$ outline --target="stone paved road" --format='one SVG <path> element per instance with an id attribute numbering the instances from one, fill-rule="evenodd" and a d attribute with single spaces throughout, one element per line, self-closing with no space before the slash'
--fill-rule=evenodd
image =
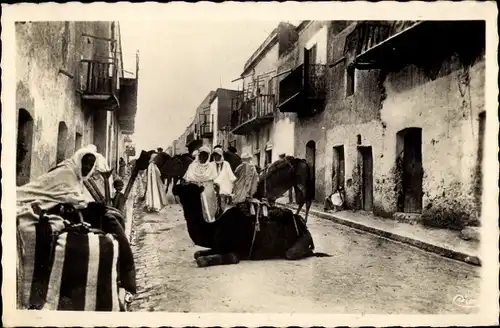
<path id="1" fill-rule="evenodd" d="M 200 248 L 193 245 L 186 231 L 182 211 L 179 205 L 170 205 L 159 214 L 147 214 L 136 218 L 134 224 L 133 246 L 137 264 L 138 293 L 131 305 L 131 311 L 205 312 L 300 312 L 391 314 L 461 314 L 476 313 L 476 309 L 460 307 L 453 302 L 457 294 L 472 299 L 479 299 L 480 268 L 445 258 L 322 219 L 311 217 L 308 224 L 315 239 L 316 251 L 332 254 L 332 258 L 311 258 L 295 262 L 280 260 L 253 262 L 242 262 L 238 265 L 203 268 L 198 268 L 193 258 L 193 253 Z"/>

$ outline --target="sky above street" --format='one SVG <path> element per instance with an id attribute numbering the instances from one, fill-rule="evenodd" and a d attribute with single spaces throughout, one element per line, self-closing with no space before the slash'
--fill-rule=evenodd
<path id="1" fill-rule="evenodd" d="M 136 129 L 133 139 L 138 150 L 161 147 L 166 148 L 183 132 L 194 116 L 195 110 L 209 92 L 219 87 L 233 89 L 241 88 L 241 82 L 230 82 L 240 76 L 246 61 L 278 24 L 278 21 L 178 21 L 160 22 L 134 22 L 126 21 L 120 22 L 125 69 L 131 71 L 135 71 L 135 53 L 138 49 L 140 54 L 139 64 L 138 110 L 136 120 Z M 295 25 L 301 21 L 289 21 Z"/>

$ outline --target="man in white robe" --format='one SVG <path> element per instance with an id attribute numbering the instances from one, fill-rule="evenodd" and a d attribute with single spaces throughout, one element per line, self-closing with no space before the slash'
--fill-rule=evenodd
<path id="1" fill-rule="evenodd" d="M 225 161 L 223 156 L 223 152 L 221 148 L 216 148 L 213 153 L 213 157 L 215 165 L 216 165 L 217 177 L 214 181 L 216 186 L 216 190 L 219 195 L 219 208 L 223 213 L 231 203 L 231 199 L 232 195 L 233 185 L 236 179 L 234 174 L 229 163 Z"/>

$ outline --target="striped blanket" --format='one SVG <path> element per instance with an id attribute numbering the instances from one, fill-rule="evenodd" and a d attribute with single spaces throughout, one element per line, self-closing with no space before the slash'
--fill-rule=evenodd
<path id="1" fill-rule="evenodd" d="M 26 226 L 21 231 L 24 246 L 24 253 L 22 257 L 22 266 L 24 270 L 22 285 L 22 307 L 30 309 L 59 310 L 86 311 L 119 311 L 117 264 L 119 251 L 118 243 L 114 236 L 96 230 L 92 231 L 77 229 L 55 231 L 47 220 L 40 220 L 37 224 Z"/>

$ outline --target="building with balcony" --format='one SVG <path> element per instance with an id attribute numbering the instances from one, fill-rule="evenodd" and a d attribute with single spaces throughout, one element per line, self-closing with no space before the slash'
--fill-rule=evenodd
<path id="1" fill-rule="evenodd" d="M 480 211 L 482 154 L 485 123 L 484 93 L 485 75 L 485 23 L 481 21 L 376 21 L 333 21 L 325 24 L 327 35 L 327 52 L 326 89 L 324 107 L 319 110 L 302 109 L 295 119 L 295 154 L 313 163 L 316 180 L 316 199 L 320 201 L 340 185 L 346 189 L 346 204 L 350 209 L 370 211 L 377 215 L 387 217 L 397 216 L 438 226 L 458 228 L 468 224 L 477 224 Z M 312 103 L 306 106 L 307 96 L 294 100 L 286 78 L 294 74 L 293 70 L 279 82 L 287 96 L 280 95 L 280 110 L 288 105 L 284 98 L 303 104 L 302 108 L 315 109 Z"/>
<path id="2" fill-rule="evenodd" d="M 323 152 L 315 149 L 322 149 L 323 138 L 319 138 L 323 132 L 321 124 L 326 105 L 327 85 L 328 80 L 327 68 L 328 31 L 331 22 L 325 21 L 302 21 L 295 29 L 293 33 L 296 40 L 288 50 L 280 54 L 278 61 L 278 73 L 277 82 L 279 95 L 277 105 L 280 116 L 276 123 L 276 131 L 282 144 L 281 148 L 287 150 L 283 153 L 292 154 L 301 158 L 305 158 L 311 166 L 316 177 L 321 176 L 322 171 Z M 317 200 L 324 196 L 322 179 L 315 178 Z M 309 132 L 317 134 L 313 137 L 309 136 Z"/>
<path id="3" fill-rule="evenodd" d="M 192 120 L 180 138 L 184 140 L 185 150 L 190 153 L 204 145 L 212 147 L 213 135 L 213 128 L 212 124 L 213 120 L 211 115 L 211 104 L 213 101 L 215 95 L 215 91 L 210 91 L 197 108 L 195 112 Z"/>
<path id="4" fill-rule="evenodd" d="M 246 62 L 240 77 L 243 81 L 243 90 L 233 98 L 230 119 L 230 132 L 239 139 L 238 151 L 250 153 L 254 156 L 254 163 L 262 167 L 278 158 L 281 151 L 290 153 L 290 149 L 281 148 L 284 143 L 280 140 L 288 136 L 276 134 L 275 122 L 282 117 L 277 111 L 277 87 L 276 80 L 279 55 L 287 51 L 297 39 L 295 31 L 296 27 L 287 23 L 280 23 L 270 34 Z"/>
<path id="5" fill-rule="evenodd" d="M 237 146 L 236 142 L 236 137 L 230 133 L 230 122 L 231 100 L 241 92 L 234 90 L 219 88 L 214 91 L 210 91 L 196 110 L 193 119 L 180 138 L 185 140 L 186 151 L 190 153 L 204 145 L 212 149 L 215 145 L 220 144 L 225 150 L 230 145 Z"/>
<path id="6" fill-rule="evenodd" d="M 134 133 L 134 124 L 137 107 L 138 55 L 131 58 L 135 63 L 132 73 L 124 69 L 124 55 L 121 49 L 120 25 L 116 22 L 99 22 L 16 22 L 16 67 L 17 75 L 16 104 L 18 115 L 18 153 L 17 184 L 21 185 L 44 173 L 66 158 L 70 157 L 76 149 L 88 144 L 95 144 L 99 152 L 106 156 L 111 167 L 117 167 L 119 158 L 126 158 L 125 135 Z"/>

